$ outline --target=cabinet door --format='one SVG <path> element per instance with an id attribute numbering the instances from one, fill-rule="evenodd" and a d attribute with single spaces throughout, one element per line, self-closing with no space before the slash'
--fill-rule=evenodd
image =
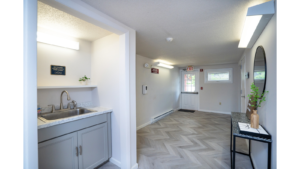
<path id="1" fill-rule="evenodd" d="M 80 131 L 78 131 L 78 146 L 80 150 L 79 161 L 79 169 L 93 169 L 97 166 L 108 160 L 108 144 L 107 127 L 107 123 L 103 123 Z"/>
<path id="2" fill-rule="evenodd" d="M 76 154 L 77 140 L 77 132 L 69 134 L 47 141 L 43 142 L 38 145 L 39 151 L 39 169 L 78 169 L 78 158 Z"/>

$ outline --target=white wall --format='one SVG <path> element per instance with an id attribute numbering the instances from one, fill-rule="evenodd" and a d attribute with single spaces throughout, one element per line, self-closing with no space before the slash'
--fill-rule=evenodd
<path id="1" fill-rule="evenodd" d="M 74 40 L 80 42 L 80 50 L 74 50 L 38 42 L 37 45 L 37 56 L 38 60 L 37 67 L 37 80 L 38 86 L 66 85 L 80 85 L 79 79 L 85 75 L 90 78 L 91 74 L 91 42 L 77 39 L 73 39 Z M 57 65 L 66 66 L 66 76 L 58 75 L 50 75 L 50 65 Z M 73 38 L 69 38 L 67 39 L 71 39 Z"/>
<path id="2" fill-rule="evenodd" d="M 120 117 L 122 112 L 120 109 L 120 89 L 119 91 L 120 85 L 120 63 L 121 65 L 120 56 L 121 52 L 120 47 L 120 39 L 119 35 L 112 34 L 92 42 L 92 54 L 91 63 L 92 73 L 91 78 L 93 79 L 93 83 L 99 87 L 93 90 L 93 94 L 92 99 L 95 105 L 100 105 L 100 106 L 113 108 L 113 113 L 111 114 L 112 128 L 112 159 L 116 161 L 113 161 L 121 164 L 120 146 L 121 142 L 120 135 Z"/>
<path id="3" fill-rule="evenodd" d="M 150 59 L 143 56 L 137 55 L 136 58 L 136 91 L 137 109 L 136 114 L 137 118 L 137 127 L 143 126 L 145 124 L 149 123 L 152 117 L 159 115 L 168 111 L 174 109 L 174 110 L 179 108 L 180 86 L 180 77 L 179 70 L 176 66 L 174 69 L 159 68 L 159 74 L 152 74 L 151 69 L 147 69 L 143 67 L 143 63 L 147 63 L 151 64 L 155 62 Z M 145 95 L 142 94 L 142 85 L 148 85 L 148 93 Z"/>
<path id="4" fill-rule="evenodd" d="M 232 74 L 233 72 L 233 79 L 232 83 L 204 83 L 204 71 L 199 73 L 199 93 L 200 97 L 199 102 L 199 109 L 203 111 L 212 111 L 226 113 L 235 112 L 239 112 L 240 110 L 240 69 L 238 64 L 224 64 L 222 65 L 199 66 L 194 66 L 194 68 L 204 69 L 216 69 L 231 68 L 233 69 Z M 203 90 L 200 90 L 201 87 L 203 87 Z M 221 102 L 221 105 L 218 104 Z"/>
<path id="5" fill-rule="evenodd" d="M 267 71 L 266 88 L 265 90 L 270 92 L 266 96 L 266 102 L 262 103 L 262 107 L 258 108 L 258 113 L 260 117 L 260 123 L 269 131 L 272 136 L 273 143 L 272 144 L 272 168 L 276 169 L 276 147 L 277 143 L 276 138 L 276 132 L 277 128 L 276 123 L 276 116 L 277 111 L 276 106 L 276 73 L 277 71 L 276 64 L 276 16 L 275 14 L 264 30 L 255 44 L 252 49 L 247 49 L 244 54 L 246 63 L 246 69 L 250 74 L 250 78 L 246 80 L 246 95 L 250 94 L 250 87 L 253 82 L 253 70 L 255 53 L 258 46 L 262 46 L 265 50 L 267 66 Z M 252 148 L 252 155 L 256 168 L 267 168 L 267 144 L 253 141 Z M 248 99 L 247 97 L 246 103 L 248 103 Z"/>
<path id="6" fill-rule="evenodd" d="M 38 89 L 37 95 L 38 99 L 38 103 L 41 108 L 42 106 L 42 112 L 49 112 L 51 111 L 51 107 L 47 105 L 54 104 L 56 107 L 56 109 L 60 109 L 59 104 L 60 106 L 60 100 L 61 92 L 64 90 L 68 91 L 69 94 L 71 98 L 71 100 L 75 100 L 77 102 L 78 106 L 84 106 L 80 103 L 85 103 L 89 102 L 90 106 L 91 105 L 93 101 L 92 98 L 92 88 L 82 88 L 72 89 L 68 88 L 66 89 L 63 88 L 59 89 Z M 71 101 L 67 101 L 67 96 L 65 93 L 62 98 L 64 106 L 65 107 L 67 106 L 68 102 L 72 102 Z"/>
<path id="7" fill-rule="evenodd" d="M 80 85 L 79 78 L 84 76 L 91 77 L 91 42 L 83 40 L 68 37 L 64 36 L 63 38 L 74 40 L 80 42 L 80 50 L 75 50 L 69 49 L 38 42 L 37 45 L 37 80 L 38 86 L 73 85 Z M 47 107 L 50 104 L 55 104 L 57 109 L 59 108 L 60 100 L 60 95 L 63 90 L 67 90 L 69 92 L 71 99 L 77 101 L 77 103 L 92 102 L 92 89 L 87 88 L 85 89 L 39 89 L 37 93 L 38 95 L 38 104 L 43 108 Z M 66 66 L 66 76 L 54 75 L 50 75 L 50 65 L 59 65 Z M 64 105 L 66 106 L 68 102 L 66 98 L 66 93 L 63 97 Z M 50 109 L 43 109 L 46 113 Z M 90 80 L 93 81 L 93 79 Z"/>

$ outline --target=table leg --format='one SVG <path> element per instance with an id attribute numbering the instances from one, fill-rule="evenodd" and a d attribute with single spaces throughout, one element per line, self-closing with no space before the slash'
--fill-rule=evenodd
<path id="1" fill-rule="evenodd" d="M 232 165 L 232 118 L 231 121 L 231 128 L 230 141 L 230 153 L 231 167 Z"/>
<path id="2" fill-rule="evenodd" d="M 233 159 L 232 164 L 233 162 L 232 168 L 235 169 L 235 156 L 236 152 L 235 154 L 236 150 L 236 138 L 237 137 L 233 136 L 233 153 L 232 151 L 233 155 Z"/>
<path id="3" fill-rule="evenodd" d="M 272 143 L 268 143 L 268 169 L 271 169 L 271 155 Z"/>
<path id="4" fill-rule="evenodd" d="M 249 157 L 251 154 L 251 140 L 249 138 L 249 152 L 248 150 L 249 153 Z"/>

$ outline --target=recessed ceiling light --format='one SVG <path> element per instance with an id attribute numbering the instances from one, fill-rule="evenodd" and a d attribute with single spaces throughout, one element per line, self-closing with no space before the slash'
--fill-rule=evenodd
<path id="1" fill-rule="evenodd" d="M 169 37 L 165 39 L 169 42 L 172 42 L 173 40 L 173 38 L 171 37 Z"/>

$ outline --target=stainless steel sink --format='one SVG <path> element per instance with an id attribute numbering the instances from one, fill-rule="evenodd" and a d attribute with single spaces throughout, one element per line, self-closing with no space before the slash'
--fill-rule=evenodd
<path id="1" fill-rule="evenodd" d="M 82 108 L 78 107 L 80 108 L 73 109 L 69 109 L 57 110 L 53 113 L 46 113 L 40 116 L 43 118 L 47 120 L 53 120 L 69 117 L 80 115 L 88 113 L 94 112 L 96 111 L 87 110 L 89 109 Z"/>

